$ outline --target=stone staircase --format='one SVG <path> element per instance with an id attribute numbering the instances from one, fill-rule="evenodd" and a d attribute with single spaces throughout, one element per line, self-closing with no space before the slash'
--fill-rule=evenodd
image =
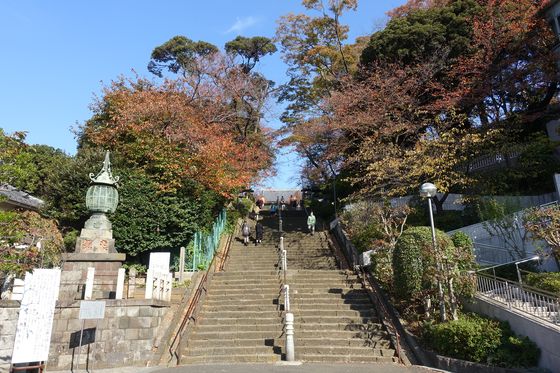
<path id="1" fill-rule="evenodd" d="M 181 364 L 200 363 L 253 363 L 278 362 L 281 357 L 280 347 L 275 346 L 275 340 L 282 334 L 282 320 L 278 302 L 280 291 L 280 279 L 277 269 L 278 255 L 271 226 L 267 227 L 267 219 L 273 225 L 273 219 L 264 217 L 265 233 L 262 244 L 258 246 L 251 244 L 246 247 L 237 237 L 232 244 L 224 272 L 215 273 L 208 289 L 207 295 L 193 331 L 188 337 L 186 347 L 182 352 Z"/>
<path id="2" fill-rule="evenodd" d="M 307 234 L 306 217 L 304 212 L 290 211 L 284 215 L 285 236 L 284 241 L 287 252 L 289 273 L 287 282 L 290 286 L 291 310 L 295 317 L 295 351 L 297 360 L 326 363 L 393 362 L 395 354 L 388 335 L 383 329 L 378 317 L 365 289 L 352 271 L 342 270 L 344 262 L 328 243 L 327 233 L 317 224 L 318 231 L 313 235 Z M 283 346 L 283 340 L 277 343 Z"/>
<path id="3" fill-rule="evenodd" d="M 344 263 L 329 246 L 328 237 L 319 224 L 317 232 L 312 236 L 307 232 L 306 215 L 301 211 L 283 211 L 284 246 L 288 254 L 288 267 L 287 282 L 290 286 L 291 311 L 295 317 L 295 342 L 296 360 L 328 363 L 393 362 L 395 353 L 387 334 L 383 329 L 366 291 L 353 272 L 341 269 Z M 281 292 L 281 277 L 278 271 L 278 255 L 276 247 L 279 239 L 277 218 L 269 217 L 265 211 L 263 222 L 265 229 L 263 243 L 256 247 L 252 244 L 246 247 L 236 238 L 233 242 L 224 272 L 214 274 L 196 324 L 192 332 L 188 335 L 186 345 L 181 352 L 181 364 L 212 363 L 249 363 L 278 362 L 285 353 L 285 335 L 283 331 L 283 296 Z"/>

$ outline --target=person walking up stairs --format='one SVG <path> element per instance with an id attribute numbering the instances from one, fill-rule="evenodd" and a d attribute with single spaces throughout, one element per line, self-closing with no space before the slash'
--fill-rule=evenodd
<path id="1" fill-rule="evenodd" d="M 280 278 L 276 268 L 278 261 L 278 256 L 272 231 L 268 227 L 264 232 L 262 245 L 245 247 L 241 240 L 235 240 L 232 244 L 224 272 L 216 273 L 208 288 L 207 295 L 193 331 L 186 338 L 186 347 L 182 352 L 181 364 L 202 363 L 249 363 L 278 362 L 281 358 L 279 347 L 274 347 L 276 338 L 282 334 L 282 321 L 278 303 L 280 284 Z M 266 220 L 276 220 L 267 217 L 262 219 L 266 226 Z"/>
<path id="2" fill-rule="evenodd" d="M 356 363 L 365 362 L 394 362 L 395 351 L 392 347 L 389 336 L 383 328 L 374 307 L 369 298 L 366 290 L 352 271 L 343 270 L 340 262 L 328 241 L 327 232 L 318 230 L 316 235 L 312 236 L 304 232 L 307 221 L 305 212 L 293 211 L 285 214 L 286 227 L 284 240 L 288 258 L 288 280 L 291 296 L 291 310 L 295 318 L 295 345 L 296 359 L 304 361 L 337 363 L 346 362 Z"/>

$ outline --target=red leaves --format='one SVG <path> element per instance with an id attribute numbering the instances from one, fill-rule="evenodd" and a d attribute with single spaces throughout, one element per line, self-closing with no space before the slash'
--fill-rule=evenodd
<path id="1" fill-rule="evenodd" d="M 227 194 L 237 188 L 244 187 L 254 179 L 259 170 L 266 166 L 269 161 L 268 155 L 263 147 L 249 141 L 237 141 L 238 135 L 235 121 L 239 119 L 234 111 L 222 99 L 226 96 L 202 97 L 194 97 L 189 85 L 182 80 L 166 81 L 160 85 L 141 79 L 135 81 L 118 81 L 106 90 L 103 100 L 97 103 L 96 116 L 85 125 L 84 134 L 87 139 L 97 145 L 108 145 L 127 160 L 133 166 L 143 168 L 159 182 L 163 189 L 175 189 L 187 178 L 194 179 L 209 188 L 221 194 Z"/>

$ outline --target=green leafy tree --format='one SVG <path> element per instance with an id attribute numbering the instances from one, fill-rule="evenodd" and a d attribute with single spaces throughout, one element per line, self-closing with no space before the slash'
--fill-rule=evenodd
<path id="1" fill-rule="evenodd" d="M 224 199 L 194 183 L 186 184 L 179 190 L 173 193 L 161 191 L 157 184 L 149 177 L 139 170 L 128 170 L 124 168 L 114 167 L 113 172 L 121 177 L 120 198 L 120 204 L 116 211 L 110 218 L 113 223 L 114 235 L 116 242 L 117 249 L 134 257 L 153 250 L 176 251 L 182 246 L 187 246 L 195 231 L 202 230 L 211 225 L 217 212 L 224 203 Z"/>
<path id="2" fill-rule="evenodd" d="M 175 74 L 179 73 L 184 75 L 196 73 L 198 69 L 196 60 L 200 57 L 207 57 L 219 51 L 218 48 L 212 44 L 204 41 L 195 41 L 183 36 L 176 36 L 154 49 L 151 55 L 151 59 L 148 65 L 148 71 L 162 78 L 164 69 Z"/>
<path id="3" fill-rule="evenodd" d="M 49 268 L 60 264 L 63 247 L 62 236 L 53 220 L 42 217 L 39 213 L 32 211 L 0 211 L 0 273 L 4 275 L 12 275 L 20 276 L 34 268 Z"/>
<path id="4" fill-rule="evenodd" d="M 32 160 L 32 155 L 29 150 L 29 146 L 25 142 L 26 132 L 16 132 L 8 136 L 0 127 L 0 183 L 5 183 L 26 191 L 33 192 L 36 184 L 39 182 L 39 178 L 36 166 Z"/>
<path id="5" fill-rule="evenodd" d="M 275 53 L 277 49 L 273 42 L 270 38 L 259 36 L 252 37 L 250 38 L 241 36 L 237 36 L 234 40 L 230 41 L 225 44 L 225 49 L 227 53 L 241 58 L 242 60 L 241 64 L 245 73 L 249 73 L 253 69 L 260 59 L 266 55 Z"/>

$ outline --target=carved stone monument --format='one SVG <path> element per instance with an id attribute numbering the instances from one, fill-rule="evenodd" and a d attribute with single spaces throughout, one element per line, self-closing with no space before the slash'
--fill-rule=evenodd
<path id="1" fill-rule="evenodd" d="M 107 150 L 101 171 L 97 175 L 89 174 L 92 183 L 86 194 L 86 205 L 92 215 L 86 222 L 76 243 L 75 252 L 65 254 L 64 259 L 63 272 L 73 272 L 73 278 L 80 282 L 85 280 L 87 276 L 87 269 L 91 267 L 95 268 L 95 277 L 104 279 L 97 282 L 102 285 L 96 287 L 94 297 L 108 297 L 107 292 L 114 291 L 118 271 L 127 255 L 118 253 L 115 249 L 115 241 L 112 234 L 112 225 L 105 213 L 114 213 L 118 204 L 118 197 L 117 184 L 120 178 L 112 176 L 109 154 Z"/>

